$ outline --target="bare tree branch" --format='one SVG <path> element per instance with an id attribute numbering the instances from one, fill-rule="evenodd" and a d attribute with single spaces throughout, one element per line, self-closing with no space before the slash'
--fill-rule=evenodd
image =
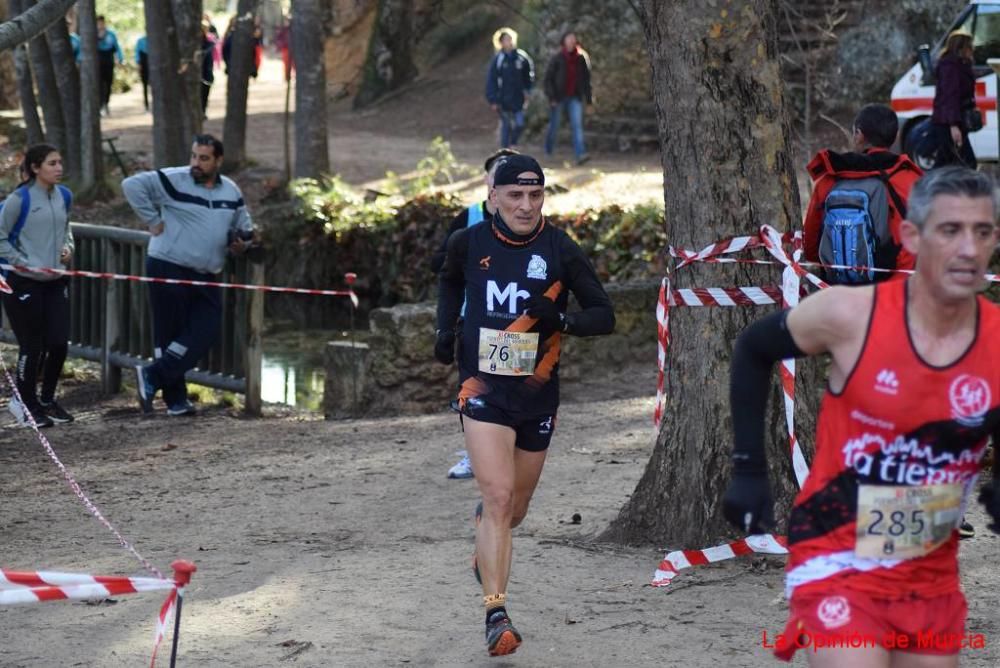
<path id="1" fill-rule="evenodd" d="M 9 50 L 20 44 L 24 43 L 43 33 L 49 26 L 59 20 L 63 19 L 76 0 L 39 0 L 36 5 L 0 25 L 0 51 Z"/>

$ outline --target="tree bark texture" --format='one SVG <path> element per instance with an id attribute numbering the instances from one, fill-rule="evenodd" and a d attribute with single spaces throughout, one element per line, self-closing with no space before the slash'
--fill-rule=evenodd
<path id="1" fill-rule="evenodd" d="M 28 51 L 43 117 L 45 140 L 56 147 L 63 152 L 67 144 L 67 136 L 61 98 L 46 36 L 43 32 L 29 42 Z M 36 0 L 27 0 L 24 5 L 31 6 Z"/>
<path id="2" fill-rule="evenodd" d="M 15 109 L 18 103 L 16 71 L 13 54 L 13 50 L 0 52 L 0 109 Z M 0 22 L 6 21 L 9 17 L 7 0 L 0 0 Z"/>
<path id="3" fill-rule="evenodd" d="M 191 104 L 195 105 L 197 117 L 197 129 L 201 130 L 200 99 L 197 90 L 192 91 L 190 80 L 192 72 L 196 73 L 200 82 L 200 63 L 193 51 L 182 51 L 180 47 L 190 48 L 190 37 L 179 37 L 180 30 L 173 10 L 177 0 L 166 2 L 162 0 L 144 0 L 146 25 L 160 27 L 147 32 L 153 114 L 154 166 L 161 167 L 185 164 L 189 157 L 191 138 L 196 131 L 193 127 Z"/>
<path id="4" fill-rule="evenodd" d="M 81 117 L 80 94 L 80 76 L 69 38 L 69 31 L 65 21 L 58 21 L 49 26 L 45 34 L 49 47 L 53 69 L 59 93 L 66 136 L 65 144 L 60 147 L 63 155 L 65 172 L 64 178 L 75 181 L 79 178 L 81 165 Z"/>
<path id="5" fill-rule="evenodd" d="M 365 106 L 384 94 L 413 79 L 418 73 L 413 58 L 413 49 L 416 39 L 414 7 L 412 0 L 378 0 L 377 16 L 370 41 L 367 59 L 362 74 L 362 85 L 354 101 L 355 107 Z"/>
<path id="6" fill-rule="evenodd" d="M 329 154 L 327 132 L 326 79 L 324 52 L 326 18 L 325 3 L 320 0 L 294 0 L 292 8 L 292 48 L 295 67 L 295 145 L 294 178 L 318 177 L 329 172 Z"/>
<path id="7" fill-rule="evenodd" d="M 226 152 L 226 160 L 230 168 L 239 168 L 246 160 L 247 101 L 249 80 L 253 65 L 254 40 L 253 36 L 254 20 L 260 0 L 240 0 L 237 9 L 237 22 L 233 36 L 227 84 L 226 112 L 223 135 Z"/>
<path id="8" fill-rule="evenodd" d="M 15 64 L 21 108 L 25 124 L 28 144 L 35 144 L 44 141 L 44 135 L 34 92 L 34 83 L 26 44 L 21 44 L 15 47 Z"/>
<path id="9" fill-rule="evenodd" d="M 79 0 L 77 18 L 81 52 L 80 74 L 81 172 L 81 191 L 97 192 L 104 182 L 101 126 L 100 121 L 100 80 L 98 64 L 96 16 L 95 0 Z"/>
<path id="10" fill-rule="evenodd" d="M 185 140 L 183 148 L 184 162 L 187 162 L 191 141 L 194 136 L 202 132 L 203 116 L 201 105 L 202 55 L 202 37 L 201 24 L 203 13 L 203 0 L 171 0 L 170 4 L 176 29 L 177 44 L 181 59 L 180 72 L 180 84 L 183 92 L 181 114 Z"/>
<path id="11" fill-rule="evenodd" d="M 777 0 L 748 0 L 744 2 L 679 3 L 644 0 L 638 3 L 651 62 L 663 167 L 667 238 L 671 245 L 697 250 L 728 236 L 754 234 L 763 223 L 788 231 L 801 217 L 791 158 L 790 129 L 780 76 L 776 39 Z M 729 411 L 729 358 L 735 338 L 748 323 L 766 314 L 765 308 L 672 308 L 666 409 L 653 454 L 634 493 L 603 537 L 611 540 L 683 548 L 704 548 L 731 531 L 721 514 L 721 499 L 729 479 L 732 441 Z M 796 491 L 777 373 L 775 369 L 768 423 L 768 453 L 779 518 Z M 674 275 L 674 287 L 781 285 L 778 268 L 695 264 Z M 798 436 L 812 431 L 807 417 L 818 392 L 800 390 Z"/>
<path id="12" fill-rule="evenodd" d="M 77 0 L 40 0 L 24 10 L 15 10 L 13 1 L 9 11 L 11 18 L 0 25 L 0 52 L 12 49 L 15 46 L 26 42 L 40 35 L 53 23 L 63 18 Z"/>

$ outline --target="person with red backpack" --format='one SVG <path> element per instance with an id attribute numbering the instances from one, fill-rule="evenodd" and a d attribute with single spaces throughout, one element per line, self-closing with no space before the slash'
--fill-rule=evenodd
<path id="1" fill-rule="evenodd" d="M 861 109 L 854 120 L 853 131 L 854 151 L 839 153 L 826 149 L 816 154 L 807 167 L 814 184 L 804 223 L 804 253 L 807 260 L 825 264 L 823 273 L 828 282 L 843 284 L 864 284 L 886 279 L 895 274 L 876 272 L 870 269 L 914 269 L 916 259 L 901 246 L 900 224 L 907 214 L 906 206 L 912 186 L 924 172 L 906 156 L 889 151 L 898 133 L 898 118 L 886 105 L 870 104 Z"/>

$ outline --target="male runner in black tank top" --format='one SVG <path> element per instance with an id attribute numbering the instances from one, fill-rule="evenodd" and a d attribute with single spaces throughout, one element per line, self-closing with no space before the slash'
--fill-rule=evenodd
<path id="1" fill-rule="evenodd" d="M 486 609 L 486 641 L 490 655 L 512 654 L 522 640 L 506 613 L 505 602 L 511 559 L 511 530 L 525 518 L 530 500 L 542 470 L 559 403 L 558 372 L 561 339 L 563 335 L 591 336 L 611 333 L 615 316 L 609 299 L 582 250 L 564 232 L 547 224 L 541 215 L 544 198 L 544 176 L 540 165 L 530 156 L 515 155 L 498 162 L 490 198 L 496 209 L 492 222 L 456 232 L 449 241 L 447 255 L 440 277 L 435 357 L 448 365 L 455 359 L 456 324 L 464 297 L 467 305 L 457 344 L 461 387 L 458 400 L 466 442 L 482 497 L 477 513 L 475 568 L 482 584 Z M 565 312 L 570 290 L 583 308 L 578 312 Z"/>

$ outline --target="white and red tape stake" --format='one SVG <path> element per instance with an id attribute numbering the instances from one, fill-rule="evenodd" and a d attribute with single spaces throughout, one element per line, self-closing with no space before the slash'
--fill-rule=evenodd
<path id="1" fill-rule="evenodd" d="M 173 562 L 174 579 L 169 580 L 126 539 L 92 502 L 60 459 L 46 437 L 40 430 L 31 413 L 26 410 L 25 417 L 47 454 L 57 467 L 76 496 L 89 512 L 115 536 L 121 546 L 140 562 L 156 578 L 134 578 L 118 576 L 99 576 L 41 571 L 27 572 L 0 570 L 0 605 L 30 603 L 58 600 L 101 599 L 111 595 L 134 593 L 167 589 L 171 590 L 159 611 L 154 636 L 154 644 L 150 666 L 154 667 L 158 649 L 182 598 L 184 589 L 196 568 L 191 562 L 180 560 Z M 9 385 L 13 396 L 12 401 L 24 403 L 2 355 L 0 353 L 0 368 Z M 176 650 L 176 626 L 174 648 Z"/>

